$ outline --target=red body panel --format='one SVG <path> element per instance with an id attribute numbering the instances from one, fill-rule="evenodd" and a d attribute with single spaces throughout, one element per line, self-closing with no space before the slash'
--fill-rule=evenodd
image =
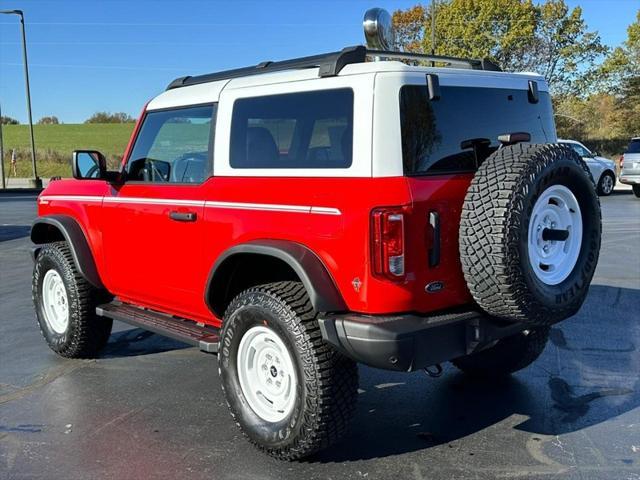
<path id="1" fill-rule="evenodd" d="M 328 269 L 351 311 L 374 314 L 414 311 L 426 312 L 469 302 L 470 298 L 463 279 L 458 258 L 458 228 L 461 204 L 470 179 L 468 175 L 410 178 L 281 178 L 213 177 L 199 186 L 143 184 L 126 184 L 117 189 L 101 181 L 68 180 L 52 182 L 43 195 L 50 196 L 58 194 L 104 196 L 111 199 L 102 203 L 59 200 L 40 205 L 40 215 L 59 213 L 71 215 L 81 224 L 91 245 L 102 280 L 109 290 L 124 300 L 207 322 L 219 323 L 204 304 L 204 291 L 209 272 L 219 255 L 234 245 L 256 239 L 283 239 L 301 243 L 316 253 Z M 374 207 L 406 205 L 406 278 L 400 283 L 371 276 L 370 213 Z M 342 215 L 326 215 L 292 212 L 171 205 L 172 200 L 185 200 L 287 205 L 307 205 L 338 208 Z M 437 210 L 442 220 L 441 261 L 437 267 L 429 268 L 427 254 L 429 246 L 428 211 Z M 169 211 L 195 212 L 198 220 L 192 223 L 176 222 L 169 219 Z M 162 199 L 163 204 L 116 203 L 115 198 L 125 201 L 134 198 Z M 445 288 L 435 293 L 427 293 L 424 286 L 435 281 L 443 282 Z M 362 284 L 357 292 L 352 283 L 357 277 Z"/>
<path id="2" fill-rule="evenodd" d="M 104 286 L 122 300 L 215 325 L 221 323 L 206 306 L 204 298 L 209 273 L 219 256 L 234 245 L 257 239 L 282 239 L 300 243 L 312 250 L 323 262 L 351 311 L 372 314 L 433 311 L 470 302 L 471 298 L 466 287 L 459 262 L 458 231 L 461 206 L 472 175 L 459 174 L 426 177 L 346 178 L 212 177 L 200 185 L 160 184 L 131 182 L 116 186 L 97 180 L 63 180 L 51 182 L 42 195 L 49 200 L 39 202 L 39 215 L 65 214 L 75 218 L 84 230 Z M 403 206 L 405 214 L 405 276 L 402 281 L 393 281 L 372 275 L 371 212 L 375 207 Z M 241 204 L 310 206 L 339 209 L 339 215 L 210 206 L 204 202 L 236 202 Z M 428 251 L 432 234 L 427 223 L 430 211 L 438 211 L 441 219 L 441 260 L 437 267 L 428 266 Z M 169 218 L 171 211 L 196 213 L 196 222 L 178 222 Z M 122 161 L 127 159 L 140 126 L 139 119 Z M 433 293 L 424 290 L 431 282 L 441 282 L 445 288 Z M 56 194 L 72 198 L 51 200 Z"/>

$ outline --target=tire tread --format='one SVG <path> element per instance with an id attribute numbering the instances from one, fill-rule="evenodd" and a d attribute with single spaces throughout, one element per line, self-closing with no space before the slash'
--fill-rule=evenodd
<path id="1" fill-rule="evenodd" d="M 240 293 L 230 304 L 225 315 L 225 320 L 236 310 L 246 304 L 246 299 L 254 294 L 263 294 L 271 297 L 283 306 L 283 311 L 279 318 L 286 323 L 289 330 L 299 337 L 296 343 L 303 366 L 307 391 L 304 424 L 301 435 L 290 445 L 280 448 L 271 448 L 254 441 L 242 428 L 229 405 L 232 415 L 238 426 L 253 445 L 273 457 L 284 460 L 294 460 L 302 458 L 328 447 L 338 441 L 346 432 L 355 409 L 357 395 L 358 377 L 357 365 L 324 342 L 317 320 L 317 315 L 302 283 L 294 281 L 282 281 L 257 286 Z M 222 340 L 225 335 L 223 325 Z"/>

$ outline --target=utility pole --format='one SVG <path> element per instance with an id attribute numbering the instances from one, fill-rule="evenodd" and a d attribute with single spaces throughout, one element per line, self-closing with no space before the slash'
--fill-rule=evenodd
<path id="1" fill-rule="evenodd" d="M 435 46 L 436 38 L 435 34 L 436 22 L 436 0 L 432 0 L 431 5 L 431 54 L 435 56 Z"/>
<path id="2" fill-rule="evenodd" d="M 5 178 L 4 161 L 4 148 L 3 141 L 2 124 L 2 120 L 1 107 L 0 110 L 0 168 L 1 184 L 1 188 L 4 189 L 6 188 Z"/>
<path id="3" fill-rule="evenodd" d="M 0 14 L 11 14 L 18 15 L 20 18 L 22 38 L 22 44 L 26 91 L 27 108 L 30 134 L 32 163 L 33 177 L 30 182 L 32 188 L 42 188 L 42 180 L 37 176 L 36 158 L 35 145 L 33 127 L 31 103 L 30 87 L 28 65 L 27 55 L 26 34 L 24 20 L 24 15 L 22 10 L 0 10 Z"/>

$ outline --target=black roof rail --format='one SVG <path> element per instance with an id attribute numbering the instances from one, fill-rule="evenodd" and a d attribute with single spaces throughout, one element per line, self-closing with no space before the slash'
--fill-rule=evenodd
<path id="1" fill-rule="evenodd" d="M 254 66 L 235 69 L 197 76 L 180 77 L 169 84 L 167 90 L 179 87 L 204 83 L 220 80 L 229 79 L 286 70 L 319 67 L 319 77 L 336 76 L 345 65 L 353 63 L 363 63 L 366 58 L 366 48 L 363 46 L 345 47 L 341 51 L 275 62 L 267 61 Z"/>
<path id="2" fill-rule="evenodd" d="M 336 76 L 347 64 L 361 63 L 365 62 L 367 57 L 371 58 L 398 59 L 405 60 L 437 62 L 458 67 L 494 71 L 501 71 L 499 66 L 487 59 L 480 60 L 402 52 L 375 50 L 369 50 L 362 46 L 345 47 L 341 51 L 275 62 L 266 61 L 254 66 L 235 69 L 196 76 L 190 76 L 180 77 L 174 80 L 167 86 L 167 90 L 186 86 L 255 75 L 267 73 L 294 69 L 313 68 L 319 68 L 318 76 L 323 77 Z"/>
<path id="3" fill-rule="evenodd" d="M 375 50 L 367 50 L 367 56 L 374 57 L 378 57 L 384 59 L 392 59 L 418 61 L 436 62 L 457 67 L 491 71 L 502 71 L 502 69 L 495 63 L 488 59 L 473 59 L 454 57 L 407 52 Z"/>

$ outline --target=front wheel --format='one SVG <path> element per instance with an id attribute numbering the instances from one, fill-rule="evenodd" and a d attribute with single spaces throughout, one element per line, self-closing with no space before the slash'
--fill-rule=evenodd
<path id="1" fill-rule="evenodd" d="M 225 315 L 219 350 L 219 371 L 225 396 L 233 417 L 243 432 L 253 444 L 273 457 L 289 460 L 302 458 L 327 447 L 337 441 L 345 432 L 355 408 L 358 380 L 357 365 L 323 342 L 314 310 L 304 287 L 300 282 L 287 281 L 258 286 L 242 292 L 231 303 Z"/>
<path id="2" fill-rule="evenodd" d="M 632 185 L 632 190 L 634 194 L 636 197 L 640 198 L 640 184 L 634 184 L 636 185 Z"/>
<path id="3" fill-rule="evenodd" d="M 613 192 L 615 185 L 615 175 L 609 171 L 605 171 L 601 176 L 598 183 L 597 189 L 599 195 L 604 196 L 609 196 Z"/>
<path id="4" fill-rule="evenodd" d="M 93 287 L 80 275 L 75 266 L 69 246 L 64 242 L 56 242 L 43 246 L 36 259 L 33 273 L 32 296 L 41 333 L 52 350 L 63 357 L 76 358 L 94 357 L 106 344 L 112 328 L 112 320 L 99 317 L 94 312 L 98 303 L 108 301 L 109 297 L 106 293 Z"/>
<path id="5" fill-rule="evenodd" d="M 498 340 L 496 344 L 484 350 L 453 360 L 452 364 L 465 373 L 472 376 L 487 378 L 494 378 L 508 375 L 526 367 L 536 360 L 543 352 L 549 337 L 549 327 L 542 327 L 520 332 L 512 336 Z"/>

